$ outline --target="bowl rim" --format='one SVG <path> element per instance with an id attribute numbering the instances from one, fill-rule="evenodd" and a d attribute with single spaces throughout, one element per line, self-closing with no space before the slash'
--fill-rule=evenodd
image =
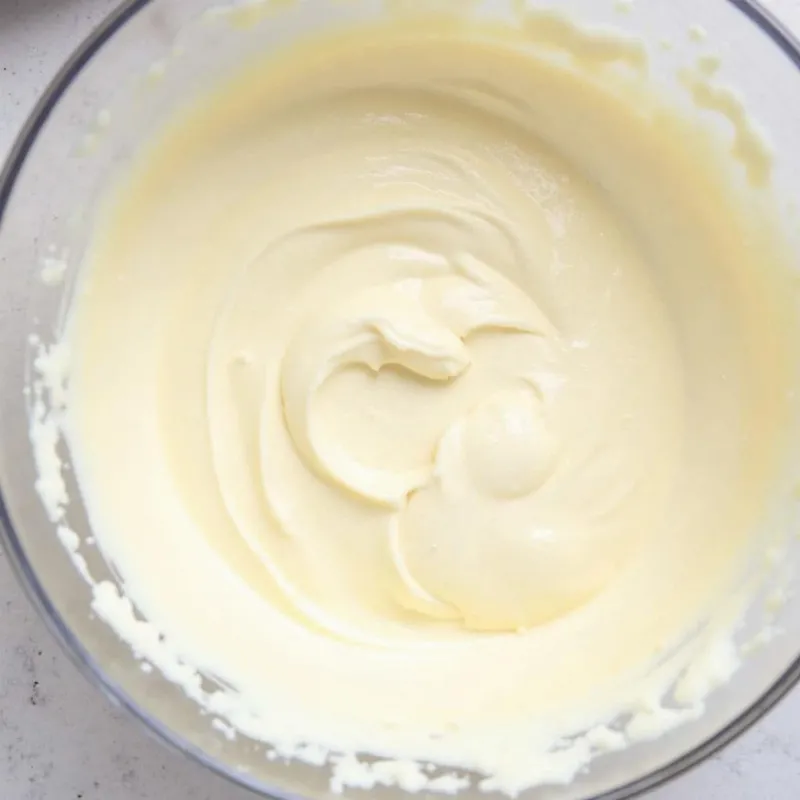
<path id="1" fill-rule="evenodd" d="M 124 708 L 141 727 L 169 749 L 188 755 L 192 760 L 232 783 L 261 796 L 281 800 L 298 800 L 295 795 L 269 787 L 246 774 L 234 770 L 197 747 L 139 706 L 124 690 L 103 671 L 95 659 L 70 629 L 50 598 L 31 566 L 13 524 L 0 480 L 0 538 L 15 576 L 31 603 L 67 656 L 90 683 L 101 691 L 113 705 Z M 0 172 L 0 236 L 5 212 L 20 173 L 44 125 L 77 76 L 107 42 L 141 10 L 152 4 L 155 0 L 126 0 L 104 18 L 78 46 L 46 87 L 15 139 Z M 585 800 L 628 800 L 659 788 L 709 759 L 750 729 L 800 683 L 800 653 L 796 659 L 757 699 L 724 727 L 687 752 L 659 768 L 631 782 Z M 762 5 L 761 0 L 724 0 L 750 20 L 800 71 L 800 41 L 776 15 Z"/>

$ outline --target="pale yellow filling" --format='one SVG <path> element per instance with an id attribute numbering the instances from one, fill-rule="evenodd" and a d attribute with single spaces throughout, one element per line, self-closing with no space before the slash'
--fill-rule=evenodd
<path id="1" fill-rule="evenodd" d="M 181 659 L 237 688 L 227 715 L 263 738 L 451 763 L 533 782 L 531 750 L 642 704 L 642 680 L 653 660 L 700 622 L 738 571 L 768 504 L 786 418 L 790 376 L 779 255 L 757 204 L 738 199 L 713 147 L 699 129 L 646 100 L 604 87 L 601 73 L 522 53 L 518 41 L 458 28 L 410 32 L 397 26 L 316 42 L 247 72 L 182 116 L 142 153 L 105 212 L 72 309 L 69 439 L 98 542 L 124 578 L 127 593 Z"/>

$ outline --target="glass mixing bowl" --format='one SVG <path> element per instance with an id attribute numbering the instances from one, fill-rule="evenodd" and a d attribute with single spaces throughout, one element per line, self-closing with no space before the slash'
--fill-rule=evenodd
<path id="1" fill-rule="evenodd" d="M 90 610 L 91 592 L 48 519 L 34 487 L 36 476 L 28 434 L 29 398 L 24 392 L 32 361 L 31 332 L 47 343 L 57 336 L 76 269 L 86 245 L 97 199 L 117 169 L 180 101 L 220 78 L 247 57 L 270 50 L 303 33 L 380 13 L 382 3 L 368 0 L 286 2 L 247 6 L 234 15 L 224 14 L 209 0 L 129 0 L 101 25 L 66 64 L 39 103 L 20 136 L 0 178 L 0 322 L 2 326 L 0 416 L 0 508 L 7 552 L 20 580 L 57 638 L 85 673 L 113 702 L 126 708 L 157 737 L 232 780 L 269 796 L 331 797 L 325 769 L 266 759 L 262 746 L 243 737 L 230 741 L 184 694 L 154 671 L 145 672 L 129 650 Z M 610 24 L 641 37 L 652 52 L 654 77 L 681 102 L 674 69 L 706 52 L 722 55 L 718 82 L 734 86 L 769 135 L 775 151 L 775 182 L 788 228 L 794 231 L 800 278 L 800 226 L 790 196 L 800 188 L 800 102 L 800 45 L 771 15 L 750 0 L 638 0 L 634 4 L 611 0 L 559 0 L 556 7 L 591 24 Z M 570 800 L 625 798 L 647 791 L 704 760 L 759 719 L 792 688 L 800 676 L 800 597 L 790 598 L 777 609 L 767 588 L 749 613 L 738 636 L 753 650 L 729 684 L 709 697 L 706 714 L 660 738 L 599 759 L 570 785 L 545 787 L 528 792 L 531 798 Z M 71 485 L 70 523 L 85 539 L 80 551 L 97 579 L 115 579 L 92 544 L 77 487 Z M 785 580 L 800 559 L 800 545 L 793 536 L 774 565 L 772 583 Z M 401 794 L 396 789 L 376 789 L 373 795 L 390 798 Z M 492 13 L 502 12 L 507 3 L 489 2 Z M 725 122 L 708 118 L 726 137 Z M 66 265 L 66 281 L 55 280 L 62 265 Z M 420 9 L 430 4 L 421 0 L 406 5 Z"/>

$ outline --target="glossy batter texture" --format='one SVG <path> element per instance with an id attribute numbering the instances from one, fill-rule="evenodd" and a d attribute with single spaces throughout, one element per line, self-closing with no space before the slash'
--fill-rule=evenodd
<path id="1" fill-rule="evenodd" d="M 695 126 L 668 113 L 654 98 L 632 98 L 603 84 L 604 64 L 589 70 L 523 52 L 521 40 L 457 28 L 422 33 L 397 27 L 315 42 L 244 74 L 181 116 L 141 154 L 106 210 L 74 302 L 67 339 L 72 351 L 68 437 L 98 542 L 123 578 L 128 595 L 181 661 L 236 688 L 214 695 L 213 709 L 236 727 L 291 751 L 305 741 L 342 753 L 365 751 L 391 759 L 422 759 L 482 771 L 496 789 L 570 778 L 594 753 L 624 745 L 636 732 L 596 729 L 622 711 L 642 715 L 658 728 L 660 684 L 647 683 L 652 665 L 705 619 L 739 571 L 767 507 L 785 425 L 790 377 L 779 257 L 756 204 L 739 199 L 712 144 Z M 703 690 L 661 726 L 698 713 Z M 562 738 L 588 728 L 595 731 L 570 750 Z"/>

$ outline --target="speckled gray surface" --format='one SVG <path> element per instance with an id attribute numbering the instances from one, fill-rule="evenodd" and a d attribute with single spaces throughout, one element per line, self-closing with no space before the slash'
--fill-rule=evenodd
<path id="1" fill-rule="evenodd" d="M 19 589 L 4 558 L 0 552 L 0 798 L 6 800 L 245 800 L 253 795 L 236 789 L 151 740 L 136 724 L 116 710 L 87 684 L 53 641 Z M 35 100 L 70 51 L 115 3 L 111 0 L 0 0 L 0 158 L 4 157 L 15 134 Z M 653 800 L 794 800 L 800 796 L 800 692 L 796 692 L 773 713 L 719 757 L 652 796 Z M 800 0 L 771 0 L 772 8 L 800 32 Z"/>

